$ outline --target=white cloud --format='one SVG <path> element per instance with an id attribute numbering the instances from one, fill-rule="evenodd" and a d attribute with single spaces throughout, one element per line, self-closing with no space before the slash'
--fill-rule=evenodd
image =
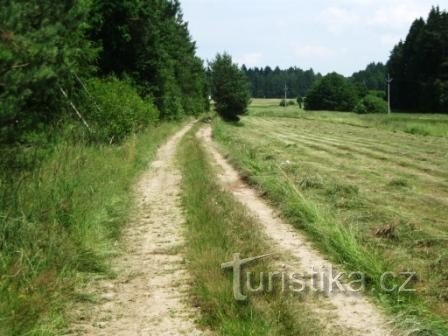
<path id="1" fill-rule="evenodd" d="M 325 25 L 328 31 L 335 33 L 342 33 L 352 29 L 380 28 L 384 30 L 401 30 L 409 27 L 412 22 L 417 18 L 422 16 L 426 17 L 429 11 L 430 7 L 427 2 L 414 0 L 331 0 L 331 6 L 324 8 L 319 16 L 319 21 Z"/>
<path id="2" fill-rule="evenodd" d="M 428 12 L 428 8 L 419 4 L 415 3 L 415 4 L 410 3 L 406 4 L 405 3 L 401 4 L 395 4 L 383 6 L 375 9 L 372 16 L 367 20 L 368 24 L 374 26 L 378 26 L 386 28 L 392 28 L 397 29 L 409 27 L 412 22 L 417 18 L 421 16 L 426 16 Z"/>
<path id="3" fill-rule="evenodd" d="M 292 46 L 294 55 L 301 59 L 316 59 L 314 58 L 323 59 L 328 59 L 332 57 L 336 54 L 336 51 L 327 47 L 319 45 L 311 44 L 306 44 L 300 45 L 299 44 Z"/>
<path id="4" fill-rule="evenodd" d="M 379 36 L 379 39 L 382 45 L 383 45 L 390 48 L 397 44 L 400 40 L 402 37 L 398 35 L 386 33 Z"/>
<path id="5" fill-rule="evenodd" d="M 368 5 L 376 2 L 380 2 L 377 0 L 332 0 L 331 2 L 338 5 Z"/>
<path id="6" fill-rule="evenodd" d="M 319 19 L 326 27 L 330 32 L 337 34 L 342 33 L 351 27 L 358 24 L 360 22 L 360 18 L 358 14 L 353 11 L 338 7 L 328 7 L 320 14 Z"/>
<path id="7" fill-rule="evenodd" d="M 239 56 L 235 58 L 235 62 L 239 64 L 239 65 L 243 65 L 243 64 L 249 67 L 252 67 L 261 65 L 261 62 L 263 58 L 262 54 L 257 52 L 254 52 L 250 53 L 246 53 Z"/>

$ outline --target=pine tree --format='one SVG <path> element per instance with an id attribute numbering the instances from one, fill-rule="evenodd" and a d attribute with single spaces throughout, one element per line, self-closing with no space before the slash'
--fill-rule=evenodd
<path id="1" fill-rule="evenodd" d="M 225 53 L 221 55 L 219 53 L 210 65 L 211 71 L 211 78 L 212 96 L 215 103 L 216 112 L 225 120 L 232 121 L 239 121 L 239 115 L 245 114 L 250 101 L 249 86 L 244 73 L 239 69 L 237 65 L 233 63 L 230 55 Z"/>
<path id="2" fill-rule="evenodd" d="M 122 76 L 127 75 L 134 79 L 143 96 L 150 95 L 161 112 L 162 118 L 169 119 L 178 118 L 185 114 L 197 114 L 203 112 L 207 105 L 205 69 L 202 62 L 196 55 L 196 47 L 189 33 L 187 24 L 183 20 L 179 2 L 164 0 L 148 0 L 142 1 L 132 0 L 124 2 L 117 0 L 95 0 L 95 15 L 93 15 L 91 35 L 92 40 L 102 45 L 99 64 L 101 73 Z"/>
<path id="3" fill-rule="evenodd" d="M 61 116 L 67 104 L 62 94 L 61 89 L 72 95 L 77 83 L 76 77 L 88 76 L 93 70 L 92 64 L 97 51 L 85 37 L 87 17 L 90 9 L 88 1 L 73 1 L 57 2 L 45 0 L 16 1 L 8 0 L 2 2 L 2 8 L 0 12 L 0 80 L 0 142 L 9 142 L 24 141 L 23 135 L 32 129 L 40 128 Z"/>
<path id="4" fill-rule="evenodd" d="M 446 92 L 448 76 L 447 72 L 448 56 L 448 13 L 439 9 L 438 7 L 433 7 L 426 21 L 421 18 L 414 21 L 405 40 L 397 44 L 392 51 L 387 67 L 394 80 L 392 84 L 392 106 L 397 109 L 426 112 L 437 112 L 448 113 L 446 102 Z"/>

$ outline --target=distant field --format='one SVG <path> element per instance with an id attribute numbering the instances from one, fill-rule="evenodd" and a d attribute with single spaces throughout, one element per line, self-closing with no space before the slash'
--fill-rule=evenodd
<path id="1" fill-rule="evenodd" d="M 419 296 L 432 311 L 446 319 L 448 315 L 448 155 L 448 117 L 439 115 L 360 116 L 350 113 L 316 112 L 300 112 L 297 105 L 285 109 L 277 106 L 278 101 L 266 100 L 255 100 L 249 112 L 238 126 L 217 121 L 214 126 L 215 136 L 231 158 L 244 172 L 253 183 L 257 184 L 292 222 L 309 233 L 322 249 L 338 261 L 352 269 L 361 268 L 375 279 L 379 269 L 390 269 L 396 272 L 407 270 L 417 271 L 418 277 L 414 284 Z M 410 125 L 419 130 L 413 132 Z M 420 135 L 424 129 L 427 136 Z"/>
<path id="2" fill-rule="evenodd" d="M 394 113 L 391 115 L 359 115 L 354 113 L 321 111 L 313 112 L 306 111 L 299 109 L 298 105 L 283 107 L 279 106 L 281 99 L 253 99 L 249 111 L 250 116 L 270 116 L 294 118 L 298 118 L 327 121 L 333 123 L 340 123 L 363 127 L 370 127 L 383 128 L 394 131 L 400 131 L 412 134 L 421 135 L 428 135 L 440 137 L 448 137 L 448 115 L 438 114 L 410 113 Z"/>

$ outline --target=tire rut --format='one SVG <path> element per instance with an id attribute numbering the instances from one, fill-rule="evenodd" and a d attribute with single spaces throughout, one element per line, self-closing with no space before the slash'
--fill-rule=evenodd
<path id="1" fill-rule="evenodd" d="M 114 270 L 118 276 L 113 280 L 103 280 L 94 285 L 94 293 L 100 300 L 100 305 L 94 305 L 93 310 L 79 311 L 79 319 L 85 321 L 76 323 L 72 334 L 98 336 L 117 335 L 201 335 L 206 334 L 195 327 L 194 316 L 198 313 L 187 304 L 187 293 L 190 280 L 184 263 L 182 227 L 184 220 L 180 202 L 181 176 L 175 164 L 175 155 L 178 142 L 193 125 L 189 124 L 175 134 L 158 150 L 157 155 L 150 168 L 142 175 L 135 188 L 136 200 L 135 214 L 123 234 L 126 250 L 114 263 Z"/>
<path id="2" fill-rule="evenodd" d="M 312 274 L 317 270 L 322 270 L 325 275 L 326 270 L 338 269 L 314 249 L 309 241 L 289 224 L 283 222 L 273 209 L 258 195 L 256 191 L 243 182 L 238 172 L 229 164 L 216 147 L 212 140 L 211 126 L 200 128 L 197 134 L 209 154 L 219 169 L 218 178 L 222 186 L 233 194 L 235 198 L 245 206 L 254 217 L 258 219 L 266 235 L 278 251 L 284 255 L 288 255 L 292 258 L 288 262 L 292 265 L 298 265 L 296 271 L 302 273 Z M 325 303 L 320 307 L 311 307 L 322 322 L 332 324 L 343 329 L 348 330 L 350 335 L 369 336 L 382 336 L 395 335 L 386 316 L 372 303 L 360 293 L 347 295 L 346 293 L 335 292 L 326 294 L 324 298 Z"/>

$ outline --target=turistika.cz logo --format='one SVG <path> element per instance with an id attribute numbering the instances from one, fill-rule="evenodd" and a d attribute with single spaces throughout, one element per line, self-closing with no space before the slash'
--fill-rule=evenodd
<path id="1" fill-rule="evenodd" d="M 271 292 L 276 288 L 282 293 L 288 292 L 293 293 L 313 292 L 316 293 L 321 292 L 328 296 L 337 293 L 343 293 L 346 295 L 352 295 L 360 292 L 366 290 L 367 278 L 363 272 L 353 272 L 349 273 L 337 271 L 333 266 L 323 267 L 319 270 L 313 270 L 311 273 L 282 271 L 270 272 L 260 272 L 257 277 L 253 272 L 247 271 L 245 286 L 243 286 L 243 268 L 256 261 L 273 255 L 270 254 L 242 259 L 240 253 L 234 253 L 232 261 L 223 263 L 220 269 L 233 271 L 232 287 L 235 300 L 240 301 L 245 301 L 250 293 Z M 384 272 L 381 276 L 379 282 L 380 284 L 378 289 L 370 287 L 369 290 L 379 290 L 386 293 L 397 292 L 413 292 L 416 290 L 409 287 L 416 278 L 416 272 Z M 260 279 L 256 287 L 253 286 L 253 279 Z"/>

